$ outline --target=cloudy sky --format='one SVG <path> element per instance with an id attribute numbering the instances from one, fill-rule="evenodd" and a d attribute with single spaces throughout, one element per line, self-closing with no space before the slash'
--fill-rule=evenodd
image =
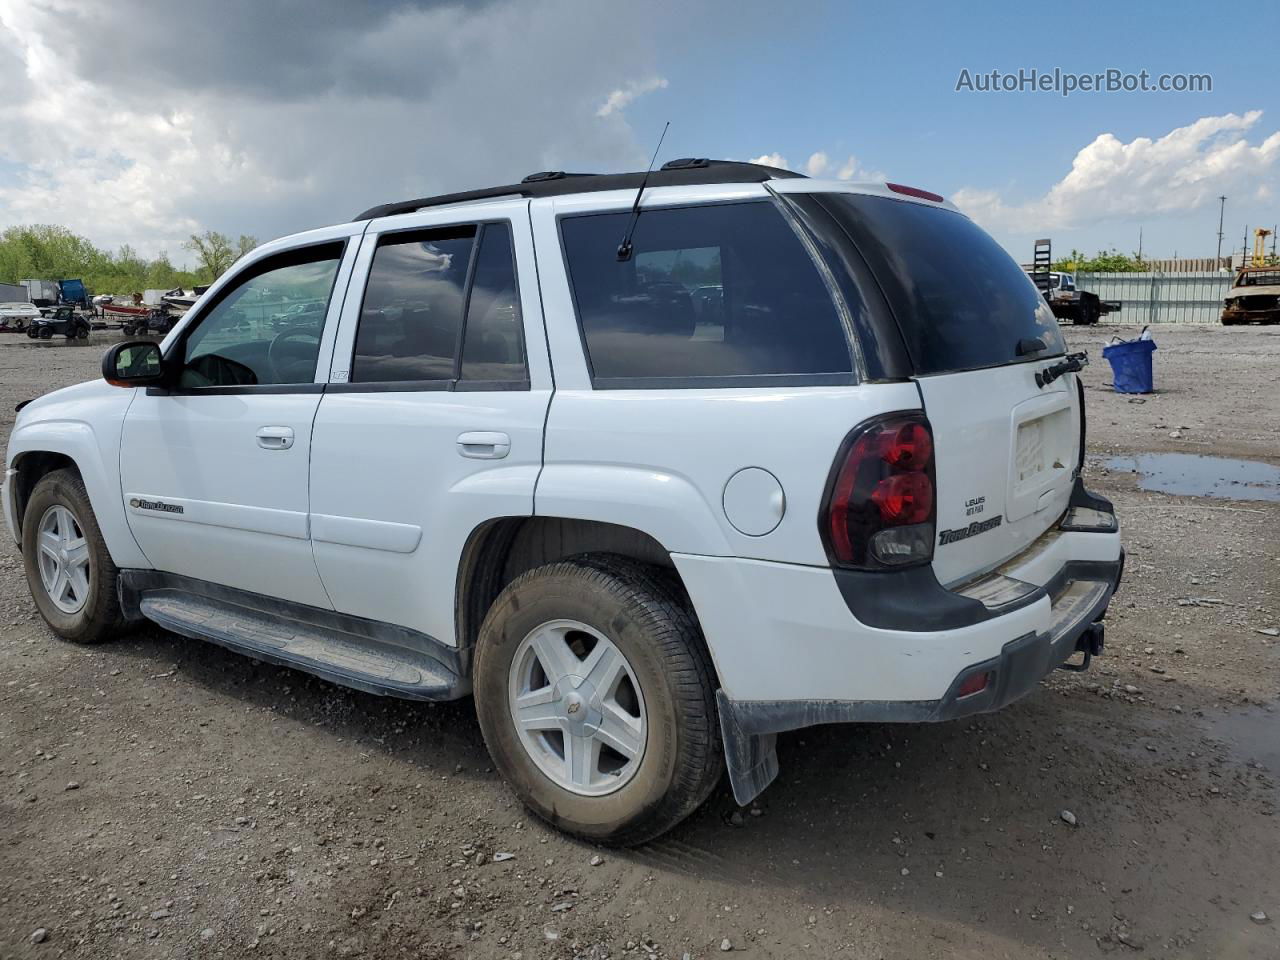
<path id="1" fill-rule="evenodd" d="M 832 178 L 897 180 L 945 193 L 1025 260 L 1034 237 L 1052 236 L 1056 249 L 1136 248 L 1140 228 L 1147 255 L 1212 256 L 1221 194 L 1228 195 L 1224 250 L 1239 246 L 1244 228 L 1280 221 L 1280 102 L 1261 65 L 1273 62 L 1280 6 L 1251 7 L 1249 30 L 1222 31 L 1201 3 L 1073 4 L 1069 16 L 1015 4 L 957 5 L 829 3 L 683 2 L 618 3 L 584 0 L 353 3 L 348 0 L 0 0 L 0 227 L 33 222 L 63 223 L 103 246 L 132 245 L 148 256 L 164 248 L 180 263 L 182 238 L 204 228 L 269 237 L 344 219 L 377 202 L 516 180 L 540 169 L 615 170 L 642 168 L 666 119 L 673 124 L 659 160 L 688 155 L 757 159 Z M 1082 73 L 1107 70 L 1211 74 L 1211 93 L 987 93 L 955 90 L 960 75 L 1034 68 Z"/>

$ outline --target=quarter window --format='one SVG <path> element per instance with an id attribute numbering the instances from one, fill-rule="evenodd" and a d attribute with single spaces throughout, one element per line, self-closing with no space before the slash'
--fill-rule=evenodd
<path id="1" fill-rule="evenodd" d="M 615 252 L 631 215 L 627 213 L 574 216 L 562 220 L 562 234 L 579 316 L 596 385 L 630 386 L 629 381 L 713 378 L 799 377 L 852 374 L 850 346 L 832 296 L 800 239 L 770 201 L 649 210 L 639 216 L 633 238 L 634 256 L 619 262 Z"/>
<path id="2" fill-rule="evenodd" d="M 314 382 L 321 334 L 344 245 L 337 243 L 307 248 L 267 259 L 253 265 L 205 312 L 183 344 L 183 366 L 178 385 L 185 388 L 297 384 Z"/>

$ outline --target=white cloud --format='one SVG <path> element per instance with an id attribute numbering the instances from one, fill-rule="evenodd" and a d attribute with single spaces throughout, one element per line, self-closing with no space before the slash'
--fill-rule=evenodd
<path id="1" fill-rule="evenodd" d="M 828 156 L 825 152 L 819 151 L 812 154 L 807 161 L 805 169 L 806 174 L 811 177 L 820 177 L 828 170 L 830 163 Z"/>
<path id="2" fill-rule="evenodd" d="M 456 4 L 433 0 L 369 7 L 333 0 L 313 0 L 313 16 L 300 19 L 255 0 L 192 0 L 160 7 L 146 0 L 0 0 L 0 229 L 15 223 L 59 223 L 109 248 L 128 242 L 146 256 L 167 248 L 176 262 L 186 259 L 179 245 L 188 234 L 208 228 L 266 238 L 346 219 L 374 203 L 507 182 L 543 169 L 636 169 L 649 159 L 618 108 L 599 117 L 600 100 L 621 75 L 652 77 L 656 24 L 638 21 L 631 42 L 602 59 L 580 56 L 613 37 L 616 11 L 571 0 Z"/>
<path id="3" fill-rule="evenodd" d="M 786 169 L 789 168 L 787 159 L 778 152 L 763 155 L 750 159 L 749 163 L 769 166 Z"/>
<path id="4" fill-rule="evenodd" d="M 1009 202 L 998 190 L 967 187 L 954 192 L 953 201 L 987 229 L 1027 234 L 1117 220 L 1137 221 L 1163 215 L 1183 214 L 1215 203 L 1219 194 L 1228 194 L 1234 202 L 1264 201 L 1270 196 L 1267 184 L 1280 175 L 1280 132 L 1274 132 L 1254 146 L 1247 140 L 1247 133 L 1257 126 L 1263 112 L 1254 110 L 1239 116 L 1233 113 L 1201 118 L 1155 139 L 1139 136 L 1126 144 L 1110 133 L 1101 134 L 1076 154 L 1069 172 L 1042 196 L 1019 202 Z"/>
<path id="5" fill-rule="evenodd" d="M 827 152 L 819 150 L 811 154 L 803 167 L 805 174 L 811 177 L 820 178 L 824 177 L 848 181 L 883 181 L 887 178 L 884 173 L 863 167 L 854 155 L 849 155 L 846 161 L 837 168 Z M 789 169 L 788 161 L 779 151 L 753 158 L 748 162 Z"/>
<path id="6" fill-rule="evenodd" d="M 888 176 L 884 173 L 879 171 L 867 169 L 862 166 L 854 155 L 849 155 L 847 159 L 836 174 L 836 179 L 848 181 L 885 181 Z"/>
<path id="7" fill-rule="evenodd" d="M 656 76 L 638 81 L 630 81 L 624 87 L 613 90 L 605 101 L 596 111 L 596 116 L 602 118 L 624 109 L 637 98 L 648 93 L 668 87 L 668 82 L 665 77 Z"/>

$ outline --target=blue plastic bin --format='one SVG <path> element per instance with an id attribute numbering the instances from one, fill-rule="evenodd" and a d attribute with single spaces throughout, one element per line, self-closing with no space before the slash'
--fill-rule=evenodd
<path id="1" fill-rule="evenodd" d="M 1108 345 L 1103 350 L 1103 356 L 1111 364 L 1115 392 L 1123 393 L 1151 393 L 1154 389 L 1153 366 L 1153 351 L 1157 348 L 1153 340 L 1136 340 Z"/>

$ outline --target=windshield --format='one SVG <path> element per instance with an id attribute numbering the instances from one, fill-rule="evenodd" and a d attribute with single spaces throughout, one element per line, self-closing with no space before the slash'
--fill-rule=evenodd
<path id="1" fill-rule="evenodd" d="M 1065 353 L 1065 344 L 1053 314 L 1031 279 L 994 239 L 965 216 L 941 207 L 869 195 L 833 193 L 815 195 L 848 235 L 883 290 L 907 348 L 916 375 L 944 373 L 1037 360 Z M 1040 340 L 1044 350 L 1019 352 L 1020 341 Z"/>

